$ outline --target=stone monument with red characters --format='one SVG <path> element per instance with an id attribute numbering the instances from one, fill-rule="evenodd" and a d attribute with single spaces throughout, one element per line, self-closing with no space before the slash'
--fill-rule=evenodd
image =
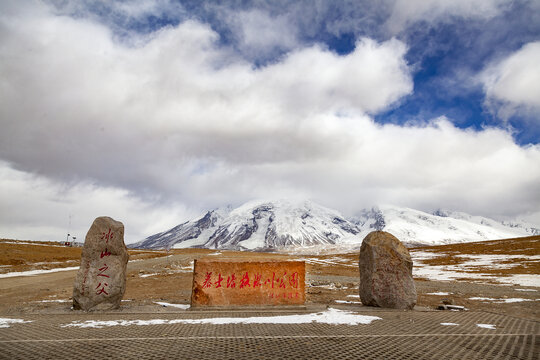
<path id="1" fill-rule="evenodd" d="M 109 217 L 98 217 L 94 221 L 87 234 L 82 252 L 81 263 L 75 280 L 73 292 L 73 309 L 88 311 L 94 309 L 114 309 L 119 307 L 126 288 L 126 269 L 129 256 L 124 241 L 124 225 L 120 222 L 116 221 Z"/>

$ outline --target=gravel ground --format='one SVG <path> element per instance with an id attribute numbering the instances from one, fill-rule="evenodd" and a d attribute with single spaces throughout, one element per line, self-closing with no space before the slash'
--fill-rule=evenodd
<path id="1" fill-rule="evenodd" d="M 128 264 L 127 287 L 122 308 L 118 312 L 128 312 L 163 311 L 164 307 L 155 302 L 165 302 L 173 304 L 189 304 L 191 291 L 192 273 L 191 268 L 193 259 L 203 257 L 215 252 L 198 249 L 175 251 L 170 254 L 156 251 L 154 258 L 136 258 Z M 540 317 L 538 302 L 540 288 L 517 286 L 490 285 L 463 281 L 440 281 L 416 280 L 418 296 L 417 309 L 434 309 L 443 302 L 459 305 L 473 311 L 486 311 L 539 321 Z M 0 278 L 0 314 L 7 315 L 30 313 L 70 312 L 72 287 L 76 271 L 67 271 L 24 277 Z M 307 306 L 324 306 L 333 305 L 357 307 L 361 305 L 358 296 L 358 270 L 354 263 L 354 255 L 349 254 L 342 257 L 350 262 L 343 261 L 338 265 L 314 263 L 308 260 L 306 267 L 306 275 Z M 243 253 L 229 252 L 215 256 L 244 257 L 251 259 L 264 258 L 282 259 L 291 257 L 285 255 L 262 253 Z M 509 300 L 504 299 L 522 299 L 525 301 Z"/>

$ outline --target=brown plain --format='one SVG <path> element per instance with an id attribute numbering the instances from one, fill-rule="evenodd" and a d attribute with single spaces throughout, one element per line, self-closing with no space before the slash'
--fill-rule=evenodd
<path id="1" fill-rule="evenodd" d="M 358 270 L 358 252 L 340 254 L 297 256 L 283 254 L 221 251 L 202 249 L 177 249 L 172 251 L 129 250 L 130 258 L 128 265 L 126 291 L 121 311 L 137 311 L 144 308 L 159 311 L 160 307 L 155 302 L 189 304 L 193 277 L 192 265 L 194 260 L 217 254 L 210 258 L 231 257 L 240 260 L 306 260 L 306 304 L 324 304 L 362 308 L 358 298 L 359 275 Z M 432 281 L 415 277 L 418 296 L 417 308 L 434 309 L 443 299 L 471 310 L 482 310 L 531 319 L 540 320 L 540 315 L 538 303 L 540 287 L 508 286 L 475 282 L 469 279 L 457 281 Z M 76 270 L 29 276 L 0 278 L 0 315 L 27 313 L 70 312 L 71 297 Z M 0 273 L 79 266 L 81 249 L 46 243 L 28 243 L 3 239 L 0 242 Z M 432 265 L 460 264 L 471 259 L 457 256 L 471 254 L 521 255 L 525 257 L 540 254 L 540 236 L 523 238 L 418 248 L 440 254 L 437 258 L 423 261 Z M 540 275 L 540 261 L 509 258 L 503 261 L 516 267 L 500 269 L 487 268 L 483 270 L 502 276 L 517 274 Z M 473 297 L 480 297 L 501 299 L 508 298 L 522 298 L 528 301 L 511 303 L 497 303 L 469 299 Z M 437 292 L 448 292 L 448 296 L 429 295 Z"/>

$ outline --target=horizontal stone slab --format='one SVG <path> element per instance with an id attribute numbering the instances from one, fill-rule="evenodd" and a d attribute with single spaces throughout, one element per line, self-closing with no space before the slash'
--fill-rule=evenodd
<path id="1" fill-rule="evenodd" d="M 240 261 L 225 259 L 200 259 L 194 261 L 194 270 L 191 303 L 192 307 L 205 306 L 228 306 L 257 305 L 261 306 L 286 305 L 303 305 L 305 301 L 305 262 L 301 261 Z"/>

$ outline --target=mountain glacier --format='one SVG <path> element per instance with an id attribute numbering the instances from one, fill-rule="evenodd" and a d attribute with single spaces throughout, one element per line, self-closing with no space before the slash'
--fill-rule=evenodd
<path id="1" fill-rule="evenodd" d="M 350 221 L 363 230 L 368 229 L 374 229 L 383 230 L 392 234 L 409 246 L 420 245 L 436 245 L 465 242 L 501 239 L 540 235 L 540 229 L 524 222 L 505 223 L 479 216 L 472 216 L 465 213 L 439 210 L 431 214 L 413 209 L 390 206 L 383 206 L 362 211 Z"/>
<path id="2" fill-rule="evenodd" d="M 228 208 L 212 210 L 197 218 L 180 224 L 166 231 L 151 236 L 129 247 L 159 249 L 197 247 L 201 248 L 264 251 L 293 251 L 301 249 L 349 249 L 359 247 L 364 237 L 371 231 L 382 230 L 389 232 L 408 245 L 435 245 L 459 242 L 476 241 L 540 235 L 540 229 L 522 222 L 505 223 L 483 217 L 469 215 L 464 213 L 439 210 L 431 214 L 412 209 L 392 206 L 384 206 L 360 211 L 356 216 L 348 219 L 337 211 L 322 206 L 310 201 L 295 202 L 286 200 L 272 201 L 251 201 L 235 209 Z"/>
<path id="3" fill-rule="evenodd" d="M 130 247 L 149 248 L 176 248 L 199 247 L 215 249 L 227 249 L 269 251 L 295 247 L 302 247 L 318 245 L 335 245 L 344 240 L 350 238 L 356 239 L 360 229 L 336 211 L 321 206 L 309 201 L 295 203 L 288 201 L 254 201 L 245 204 L 235 209 L 220 209 L 209 211 L 201 217 L 181 224 L 169 230 L 149 237 Z"/>

